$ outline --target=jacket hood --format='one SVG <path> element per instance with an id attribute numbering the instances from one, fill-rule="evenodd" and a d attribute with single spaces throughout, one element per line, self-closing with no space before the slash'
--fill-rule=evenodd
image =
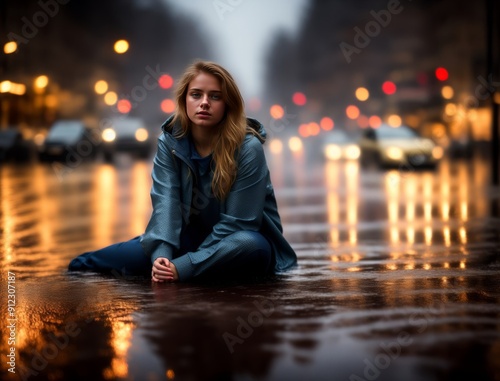
<path id="1" fill-rule="evenodd" d="M 267 134 L 263 125 L 256 119 L 247 117 L 247 126 L 249 127 L 258 133 L 256 136 L 263 145 L 266 139 Z M 177 124 L 173 125 L 172 120 L 174 119 L 174 115 L 172 115 L 162 124 L 161 128 L 164 133 L 174 136 L 180 131 L 180 126 Z"/>

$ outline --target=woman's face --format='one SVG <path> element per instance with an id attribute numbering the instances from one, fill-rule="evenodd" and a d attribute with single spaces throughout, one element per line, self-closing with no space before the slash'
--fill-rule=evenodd
<path id="1" fill-rule="evenodd" d="M 189 84 L 186 96 L 186 108 L 188 116 L 194 126 L 205 128 L 211 128 L 217 125 L 221 121 L 224 116 L 225 108 L 225 103 L 223 99 L 219 80 L 214 76 L 208 73 L 200 72 Z"/>

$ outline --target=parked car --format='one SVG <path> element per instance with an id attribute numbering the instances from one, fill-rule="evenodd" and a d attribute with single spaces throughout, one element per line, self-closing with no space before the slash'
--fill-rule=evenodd
<path id="1" fill-rule="evenodd" d="M 382 125 L 377 128 L 369 128 L 365 130 L 359 142 L 361 153 L 361 161 L 363 165 L 375 164 L 380 167 L 397 167 L 404 169 L 431 168 L 436 166 L 443 155 L 443 148 L 437 145 L 430 139 L 422 137 L 413 129 L 407 126 L 401 126 L 396 128 L 386 125 Z"/>
<path id="2" fill-rule="evenodd" d="M 333 160 L 358 160 L 360 157 L 360 149 L 356 141 L 351 137 L 343 130 L 333 130 L 333 131 L 326 133 L 325 137 L 323 141 L 323 152 L 326 159 Z"/>
<path id="3" fill-rule="evenodd" d="M 32 160 L 36 151 L 34 143 L 24 138 L 22 132 L 16 127 L 8 127 L 8 128 L 0 130 L 0 163 L 9 162 L 23 162 Z"/>
<path id="4" fill-rule="evenodd" d="M 51 126 L 45 139 L 39 147 L 39 157 L 41 161 L 50 160 L 65 160 L 71 163 L 81 162 L 83 160 L 93 159 L 97 156 L 100 140 L 96 129 L 92 129 L 80 120 L 58 120 Z"/>
<path id="5" fill-rule="evenodd" d="M 105 161 L 112 161 L 117 153 L 121 152 L 125 152 L 141 158 L 147 158 L 153 153 L 154 142 L 142 119 L 130 117 L 114 118 L 109 126 L 102 131 L 102 148 Z"/>

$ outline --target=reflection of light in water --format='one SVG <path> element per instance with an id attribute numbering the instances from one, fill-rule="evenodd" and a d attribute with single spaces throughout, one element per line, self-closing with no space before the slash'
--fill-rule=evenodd
<path id="1" fill-rule="evenodd" d="M 433 231 L 431 226 L 426 226 L 424 229 L 424 233 L 425 241 L 426 245 L 429 245 L 429 247 L 432 243 Z"/>
<path id="2" fill-rule="evenodd" d="M 463 221 L 467 221 L 468 215 L 468 188 L 469 184 L 468 180 L 467 167 L 463 165 L 459 166 L 458 181 L 459 196 L 460 202 L 460 217 Z"/>
<path id="3" fill-rule="evenodd" d="M 387 264 L 386 267 L 389 270 L 397 270 L 397 264 L 395 263 L 389 263 L 391 264 Z"/>
<path id="4" fill-rule="evenodd" d="M 461 226 L 463 227 L 460 227 L 459 232 L 460 240 L 462 244 L 466 244 L 467 242 L 467 233 L 465 227 Z"/>
<path id="5" fill-rule="evenodd" d="M 5 196 L 5 192 L 11 188 L 11 175 L 8 170 L 0 171 L 1 181 L 0 183 L 2 195 L 1 199 L 2 215 L 3 240 L 2 261 L 5 268 L 9 269 L 12 259 L 13 247 L 12 247 L 14 240 L 13 232 L 14 222 L 12 210 L 12 196 L 9 194 Z"/>
<path id="6" fill-rule="evenodd" d="M 407 241 L 410 245 L 415 243 L 415 231 L 413 227 L 408 227 L 407 230 L 406 235 L 407 233 Z"/>
<path id="7" fill-rule="evenodd" d="M 328 223 L 332 226 L 330 232 L 331 242 L 333 247 L 337 247 L 339 242 L 339 230 L 338 226 L 339 220 L 339 206 L 338 185 L 339 167 L 338 162 L 328 161 L 325 166 L 325 175 L 327 191 L 327 205 Z"/>
<path id="8" fill-rule="evenodd" d="M 358 191 L 359 167 L 357 162 L 347 162 L 345 168 L 345 172 L 347 188 L 347 223 L 350 225 L 355 225 L 358 220 Z M 354 245 L 357 241 L 357 236 L 355 228 L 351 226 L 349 229 L 349 242 Z"/>
<path id="9" fill-rule="evenodd" d="M 460 205 L 461 216 L 462 221 L 467 221 L 468 217 L 468 205 L 467 201 L 462 201 Z"/>
<path id="10" fill-rule="evenodd" d="M 399 243 L 399 229 L 396 227 L 398 226 L 391 226 L 390 229 L 390 240 L 392 244 L 396 244 Z"/>
<path id="11" fill-rule="evenodd" d="M 331 255 L 330 257 L 330 261 L 333 262 L 359 262 L 361 259 L 361 255 L 357 252 L 353 252 L 349 254 Z"/>
<path id="12" fill-rule="evenodd" d="M 423 266 L 423 269 L 428 270 L 432 269 L 431 268 L 431 264 L 427 263 L 426 262 Z"/>
<path id="13" fill-rule="evenodd" d="M 460 265 L 458 266 L 462 269 L 465 269 L 466 267 L 466 260 L 462 260 L 461 262 L 460 260 Z"/>
<path id="14" fill-rule="evenodd" d="M 306 176 L 311 170 L 306 169 L 304 164 L 305 162 L 304 151 L 301 147 L 301 149 L 297 151 L 292 151 L 291 161 L 287 162 L 286 165 L 289 169 L 293 169 L 291 174 L 295 181 L 294 185 L 296 189 L 299 196 L 303 196 L 302 192 L 305 188 L 306 182 Z M 296 201 L 300 203 L 300 199 Z M 302 141 L 298 138 L 296 138 L 299 139 L 300 143 Z"/>
<path id="15" fill-rule="evenodd" d="M 474 168 L 473 175 L 474 176 L 473 180 L 474 188 L 477 190 L 484 190 L 484 185 L 488 183 L 489 179 L 489 166 L 482 163 L 480 158 L 476 157 L 473 163 Z M 475 207 L 475 213 L 477 217 L 488 216 L 488 204 L 487 206 L 488 197 L 474 197 Z"/>
<path id="16" fill-rule="evenodd" d="M 450 215 L 450 205 L 448 201 L 442 201 L 442 215 L 443 221 L 449 221 Z"/>
<path id="17" fill-rule="evenodd" d="M 413 221 L 415 218 L 415 202 L 412 200 L 407 202 L 406 213 L 406 219 L 409 221 Z"/>
<path id="18" fill-rule="evenodd" d="M 451 237 L 450 228 L 449 226 L 445 226 L 443 229 L 443 234 L 445 246 L 448 247 L 451 245 Z"/>
<path id="19" fill-rule="evenodd" d="M 357 240 L 357 232 L 355 228 L 351 227 L 350 229 L 349 227 L 349 240 L 350 244 L 354 246 L 356 244 Z"/>
<path id="20" fill-rule="evenodd" d="M 385 176 L 385 190 L 387 197 L 387 209 L 388 217 L 390 225 L 389 230 L 390 240 L 391 244 L 395 245 L 399 243 L 399 230 L 397 225 L 399 218 L 399 187 L 400 181 L 399 176 L 396 171 L 389 171 Z"/>
<path id="21" fill-rule="evenodd" d="M 103 376 L 107 379 L 124 378 L 128 376 L 128 372 L 127 353 L 131 343 L 132 329 L 132 325 L 120 321 L 112 322 L 112 330 L 111 345 L 115 352 L 114 357 L 111 363 L 111 366 L 103 371 Z"/>
<path id="22" fill-rule="evenodd" d="M 424 204 L 424 220 L 427 222 L 431 222 L 432 216 L 432 205 L 431 201 L 425 201 Z"/>
<path id="23" fill-rule="evenodd" d="M 93 235 L 95 238 L 96 246 L 104 246 L 113 243 L 113 226 L 116 220 L 117 211 L 116 210 L 116 169 L 110 165 L 102 165 L 97 168 L 97 172 L 95 176 L 94 192 L 94 201 L 95 205 L 94 210 L 96 210 L 95 216 L 95 220 L 92 224 L 94 230 Z"/>
<path id="24" fill-rule="evenodd" d="M 405 183 L 405 189 L 404 194 L 405 192 L 406 208 L 406 219 L 409 221 L 413 221 L 415 217 L 415 191 L 416 187 L 415 180 L 413 176 L 408 176 L 405 180 L 404 185 Z"/>
<path id="25" fill-rule="evenodd" d="M 361 271 L 361 268 L 359 267 L 351 267 L 347 268 L 347 271 L 352 272 L 357 272 Z"/>
<path id="26" fill-rule="evenodd" d="M 38 194 L 39 214 L 38 218 L 41 243 L 43 250 L 48 250 L 52 242 L 53 232 L 54 228 L 53 224 L 55 223 L 54 219 L 48 217 L 56 214 L 55 210 L 57 207 L 57 201 L 47 195 L 47 180 L 48 176 L 43 167 L 37 165 L 34 169 L 33 179 L 34 177 L 34 189 Z"/>
<path id="27" fill-rule="evenodd" d="M 132 205 L 131 204 L 132 211 L 130 227 L 130 236 L 136 236 L 144 232 L 147 221 L 148 213 L 151 209 L 149 196 L 150 184 L 149 167 L 146 162 L 142 161 L 134 164 L 132 171 L 132 176 L 131 180 L 132 184 L 132 195 L 131 199 Z"/>
<path id="28" fill-rule="evenodd" d="M 276 188 L 284 186 L 284 174 L 285 172 L 283 154 L 281 151 L 280 154 L 275 154 L 269 158 L 270 175 L 274 186 Z"/>
<path id="29" fill-rule="evenodd" d="M 395 171 L 391 171 L 385 175 L 385 190 L 387 195 L 389 206 L 389 215 L 390 221 L 397 221 L 398 217 L 398 211 L 399 189 L 399 181 L 397 175 L 393 172 Z"/>
<path id="30" fill-rule="evenodd" d="M 450 264 L 448 262 L 444 262 L 443 267 L 447 269 L 451 268 L 450 267 Z"/>
<path id="31" fill-rule="evenodd" d="M 359 178 L 359 166 L 358 162 L 347 162 L 345 168 L 345 172 L 347 188 L 346 190 L 347 194 L 347 222 L 350 226 L 349 227 L 349 240 L 350 244 L 354 246 L 357 242 L 357 231 L 355 226 L 357 222 L 357 213 Z"/>
<path id="32" fill-rule="evenodd" d="M 407 263 L 406 263 L 404 267 L 406 271 L 407 270 L 411 270 L 415 269 L 415 263 L 413 262 L 409 262 Z"/>

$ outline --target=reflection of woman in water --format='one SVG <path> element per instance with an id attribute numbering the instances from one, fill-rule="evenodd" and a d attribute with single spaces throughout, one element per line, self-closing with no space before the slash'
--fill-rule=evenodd
<path id="1" fill-rule="evenodd" d="M 178 84 L 176 95 L 177 111 L 163 125 L 152 172 L 153 183 L 151 193 L 153 212 L 144 234 L 129 241 L 118 243 L 96 251 L 85 253 L 73 259 L 69 265 L 69 270 L 86 270 L 102 272 L 118 271 L 123 274 L 138 275 L 151 275 L 154 282 L 185 281 L 201 278 L 212 279 L 270 274 L 286 270 L 296 265 L 296 255 L 282 234 L 282 227 L 262 145 L 265 138 L 264 128 L 258 121 L 245 117 L 243 99 L 233 78 L 223 67 L 211 62 L 197 62 L 188 67 Z"/>

